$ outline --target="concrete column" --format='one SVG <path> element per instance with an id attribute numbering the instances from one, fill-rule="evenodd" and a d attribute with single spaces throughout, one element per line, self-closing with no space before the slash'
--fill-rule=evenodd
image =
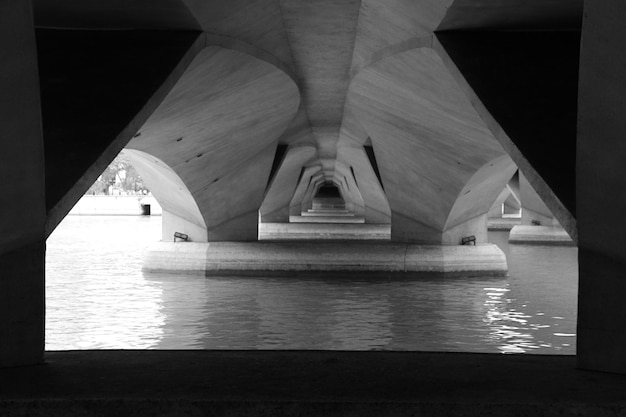
<path id="1" fill-rule="evenodd" d="M 2 178 L 0 228 L 0 367 L 33 364 L 43 361 L 44 341 L 44 283 L 45 227 L 46 216 L 45 203 L 44 155 L 39 102 L 37 60 L 32 11 L 30 1 L 20 0 L 5 0 L 0 3 L 0 99 L 0 178 Z"/>
<path id="2" fill-rule="evenodd" d="M 579 93 L 579 120 L 577 146 L 577 216 L 579 235 L 579 302 L 577 355 L 580 368 L 626 373 L 626 251 L 626 184 L 626 116 L 626 32 L 626 3 L 621 0 L 585 1 L 581 57 Z"/>
<path id="3" fill-rule="evenodd" d="M 278 222 L 289 223 L 289 206 L 292 198 L 298 185 L 299 175 L 304 165 L 311 160 L 315 156 L 316 150 L 313 146 L 308 146 L 295 146 L 289 148 L 265 196 L 260 209 L 261 222 L 266 223 Z"/>

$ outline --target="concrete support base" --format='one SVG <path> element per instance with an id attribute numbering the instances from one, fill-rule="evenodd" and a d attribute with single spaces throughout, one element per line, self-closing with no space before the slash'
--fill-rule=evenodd
<path id="1" fill-rule="evenodd" d="M 521 224 L 521 218 L 488 218 L 488 231 L 510 231 L 514 227 Z"/>
<path id="2" fill-rule="evenodd" d="M 419 222 L 414 219 L 392 211 L 391 234 L 392 241 L 428 244 L 459 245 L 463 237 L 474 236 L 477 243 L 487 243 L 487 217 L 486 213 L 467 220 L 459 224 L 449 226 L 442 230 L 426 224 Z"/>
<path id="3" fill-rule="evenodd" d="M 167 210 L 162 210 L 162 239 L 168 241 L 173 241 L 175 232 L 187 234 L 190 241 L 200 241 L 202 242 L 207 241 L 207 232 L 206 228 L 174 214 Z"/>
<path id="4" fill-rule="evenodd" d="M 364 224 L 366 219 L 362 216 L 328 216 L 324 217 L 304 216 L 289 216 L 289 221 L 292 223 L 319 223 L 348 224 Z"/>
<path id="5" fill-rule="evenodd" d="M 205 243 L 183 242 L 158 242 L 149 249 L 144 260 L 144 270 L 153 272 L 188 273 L 207 275 L 279 275 L 299 273 L 334 272 L 343 272 L 407 274 L 425 273 L 469 275 L 507 275 L 506 256 L 496 245 L 488 244 L 473 246 L 451 246 L 421 245 L 387 242 L 343 241 L 291 242 L 215 242 Z"/>
<path id="6" fill-rule="evenodd" d="M 550 245 L 565 246 L 576 246 L 576 244 L 562 227 L 558 226 L 537 226 L 517 225 L 511 229 L 509 237 L 509 243 L 520 244 Z"/>
<path id="7" fill-rule="evenodd" d="M 256 210 L 231 219 L 224 223 L 208 227 L 207 235 L 209 241 L 221 241 L 225 240 L 234 241 L 256 241 L 258 237 L 258 213 Z"/>
<path id="8" fill-rule="evenodd" d="M 259 240 L 349 240 L 390 240 L 391 228 L 391 224 L 327 224 L 305 223 L 261 223 L 259 226 Z"/>

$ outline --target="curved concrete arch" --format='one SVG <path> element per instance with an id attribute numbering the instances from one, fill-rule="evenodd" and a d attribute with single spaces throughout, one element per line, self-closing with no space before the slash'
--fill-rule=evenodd
<path id="1" fill-rule="evenodd" d="M 434 35 L 428 35 L 430 36 L 414 37 L 389 45 L 374 52 L 365 59 L 358 68 L 353 68 L 351 71 L 351 80 L 362 70 L 378 62 L 400 53 L 415 49 L 424 48 L 432 48 L 433 44 Z"/>
<path id="2" fill-rule="evenodd" d="M 448 71 L 454 78 L 460 89 L 471 102 L 477 112 L 494 135 L 499 141 L 518 167 L 525 173 L 526 177 L 558 220 L 573 240 L 577 242 L 577 222 L 575 217 L 549 186 L 511 138 L 482 102 L 451 58 L 442 44 L 436 36 L 433 40 L 433 47 L 442 60 Z"/>
<path id="3" fill-rule="evenodd" d="M 359 16 L 359 29 L 354 52 L 351 73 L 356 74 L 370 62 L 373 56 L 392 45 L 402 43 L 410 39 L 430 36 L 444 18 L 448 8 L 454 0 L 423 0 L 418 2 L 411 0 L 387 0 L 383 2 L 375 0 L 362 0 Z"/>
<path id="4" fill-rule="evenodd" d="M 350 190 L 349 186 L 347 184 L 343 179 L 339 180 L 333 177 L 330 181 L 326 180 L 317 184 L 314 193 L 313 192 L 314 197 L 317 196 L 319 191 L 321 187 L 330 183 L 338 189 L 340 196 L 344 203 L 346 209 L 351 212 L 355 214 L 359 213 L 359 196 L 355 195 L 354 191 Z"/>
<path id="5" fill-rule="evenodd" d="M 359 72 L 352 81 L 349 94 L 350 105 L 359 122 L 370 135 L 392 213 L 392 239 L 441 243 L 458 243 L 455 236 L 444 234 L 452 211 L 460 193 L 473 176 L 487 163 L 506 154 L 455 82 L 436 52 L 429 48 L 419 48 L 395 54 L 380 60 Z"/>
<path id="6" fill-rule="evenodd" d="M 164 240 L 172 240 L 174 231 L 181 232 L 189 235 L 191 241 L 206 241 L 207 237 L 206 224 L 194 197 L 178 174 L 162 160 L 157 157 L 142 151 L 131 149 L 125 149 L 121 152 L 128 157 L 164 211 L 163 231 L 162 236 Z M 164 220 L 172 215 L 177 219 L 172 218 Z"/>
<path id="7" fill-rule="evenodd" d="M 518 168 L 507 154 L 486 163 L 475 172 L 473 176 L 469 179 L 459 194 L 449 214 L 443 232 L 451 235 L 448 240 L 452 240 L 462 235 L 474 234 L 478 241 L 487 242 L 486 216 L 489 210 Z"/>
<path id="8" fill-rule="evenodd" d="M 362 217 L 364 213 L 363 201 L 360 194 L 354 185 L 351 189 L 347 182 L 342 179 L 340 180 L 334 178 L 329 181 L 324 177 L 315 177 L 316 179 L 309 185 L 302 204 L 302 212 L 315 208 L 313 204 L 316 197 L 321 187 L 329 183 L 330 183 L 337 188 L 347 211 L 357 216 Z"/>
<path id="9" fill-rule="evenodd" d="M 341 140 L 338 149 L 337 166 L 344 166 L 346 170 L 345 174 L 347 178 L 352 177 L 362 197 L 365 212 L 364 213 L 366 223 L 377 223 L 382 224 L 391 222 L 391 213 L 388 201 L 384 191 L 376 175 L 363 147 L 357 145 L 349 144 L 347 140 Z"/>
<path id="10" fill-rule="evenodd" d="M 302 171 L 304 166 L 312 160 L 316 154 L 315 146 L 294 146 L 289 148 L 272 181 L 261 205 L 259 211 L 261 222 L 289 222 L 289 207 L 298 185 L 299 176 Z"/>
<path id="11" fill-rule="evenodd" d="M 271 53 L 252 44 L 236 38 L 206 32 L 204 33 L 206 46 L 218 46 L 222 48 L 238 51 L 264 61 L 274 66 L 278 69 L 282 71 L 290 77 L 297 86 L 298 80 L 297 76 L 291 67 Z"/>
<path id="12" fill-rule="evenodd" d="M 342 190 L 344 199 L 347 204 L 348 200 L 353 205 L 351 211 L 358 216 L 365 216 L 365 202 L 358 186 L 348 167 L 343 163 L 337 160 L 335 170 L 334 184 L 338 182 L 341 186 L 340 190 Z"/>
<path id="13" fill-rule="evenodd" d="M 284 25 L 282 12 L 279 2 L 275 1 L 243 0 L 217 1 L 213 0 L 182 0 L 205 32 L 243 41 L 267 52 L 286 64 L 291 64 L 292 58 L 289 43 Z"/>
<path id="14" fill-rule="evenodd" d="M 299 90 L 291 77 L 267 62 L 240 52 L 209 45 L 198 54 L 183 76 L 129 144 L 129 148 L 139 150 L 159 157 L 180 176 L 197 202 L 206 225 L 208 240 L 257 240 L 258 210 L 262 202 L 278 140 L 297 112 L 300 101 Z"/>
<path id="15" fill-rule="evenodd" d="M 314 175 L 306 188 L 304 195 L 300 203 L 300 213 L 312 208 L 312 201 L 315 195 L 321 184 L 325 183 L 325 177 L 323 171 Z"/>
<path id="16" fill-rule="evenodd" d="M 299 216 L 302 211 L 302 205 L 306 194 L 312 181 L 322 177 L 322 169 L 321 165 L 313 165 L 305 167 L 297 185 L 289 206 L 289 212 L 290 216 Z"/>

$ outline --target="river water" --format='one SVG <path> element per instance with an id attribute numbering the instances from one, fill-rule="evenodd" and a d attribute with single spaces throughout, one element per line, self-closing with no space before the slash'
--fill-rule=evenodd
<path id="1" fill-rule="evenodd" d="M 577 275 L 577 248 L 564 247 L 508 245 L 506 232 L 490 232 L 490 239 L 506 252 L 509 264 L 509 277 L 474 277 L 399 279 L 331 276 L 299 278 L 279 277 L 207 277 L 141 272 L 142 253 L 149 244 L 160 239 L 161 217 L 121 216 L 68 216 L 48 239 L 46 267 L 46 350 L 91 349 L 301 349 L 344 350 L 406 350 L 561 354 L 575 354 Z"/>

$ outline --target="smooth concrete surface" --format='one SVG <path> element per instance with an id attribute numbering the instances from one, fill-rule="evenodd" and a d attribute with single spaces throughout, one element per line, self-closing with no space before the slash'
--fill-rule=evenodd
<path id="1" fill-rule="evenodd" d="M 65 352 L 47 352 L 45 365 L 0 370 L 0 415 L 7 417 L 22 416 L 215 416 L 384 416 L 388 417 L 411 416 L 512 416 L 575 416 L 612 417 L 626 415 L 626 376 L 595 373 L 576 369 L 574 356 L 511 355 L 411 352 L 276 351 L 69 351 Z"/>
<path id="2" fill-rule="evenodd" d="M 361 195 L 364 205 L 364 213 L 367 223 L 389 223 L 391 215 L 390 207 L 380 181 L 368 157 L 365 149 L 362 145 L 363 138 L 355 138 L 347 132 L 354 132 L 355 128 L 350 128 L 346 125 L 355 125 L 361 135 L 367 138 L 367 134 L 358 125 L 351 113 L 344 113 L 344 120 L 342 124 L 341 138 L 338 146 L 337 157 L 338 161 L 335 166 L 336 170 L 335 178 L 353 179 L 355 182 L 358 177 L 358 183 L 356 187 Z M 350 140 L 346 139 L 350 136 Z"/>
<path id="3" fill-rule="evenodd" d="M 162 210 L 162 241 L 173 241 L 173 237 L 175 233 L 182 233 L 187 235 L 189 241 L 207 242 L 207 228 L 173 214 L 166 210 Z"/>
<path id="4" fill-rule="evenodd" d="M 298 110 L 300 93 L 293 79 L 281 69 L 254 55 L 214 45 L 208 45 L 196 56 L 178 82 L 128 145 L 131 149 L 155 158 L 144 158 L 151 168 L 137 167 L 139 173 L 166 211 L 207 229 L 207 240 L 255 240 L 257 236 L 256 217 L 250 222 L 250 213 L 258 211 L 262 203 L 278 141 Z"/>
<path id="5" fill-rule="evenodd" d="M 0 367 L 5 366 L 36 363 L 42 360 L 44 341 L 45 313 L 44 284 L 45 234 L 46 212 L 45 197 L 44 144 L 42 133 L 35 34 L 30 2 L 17 0 L 0 1 L 0 109 L 0 176 L 2 183 L 0 202 Z"/>
<path id="6" fill-rule="evenodd" d="M 340 215 L 330 215 L 318 216 L 312 215 L 289 216 L 289 223 L 305 223 L 328 224 L 351 224 L 361 224 L 365 223 L 365 218 L 361 216 L 345 215 L 340 213 Z"/>
<path id="7" fill-rule="evenodd" d="M 303 166 L 315 157 L 316 151 L 314 147 L 310 145 L 297 146 L 289 147 L 280 164 L 279 168 L 272 179 L 259 210 L 260 217 L 262 222 L 283 222 L 288 221 L 289 211 L 289 206 L 292 198 L 298 185 L 299 177 Z"/>
<path id="8" fill-rule="evenodd" d="M 574 242 L 563 228 L 559 226 L 542 226 L 516 225 L 510 230 L 509 239 L 509 243 L 518 244 L 554 245 L 557 246 L 576 246 L 576 242 Z"/>
<path id="9" fill-rule="evenodd" d="M 584 29 L 581 50 L 577 155 L 577 180 L 576 185 L 579 234 L 579 256 L 578 347 L 579 365 L 587 368 L 626 373 L 626 304 L 626 282 L 624 274 L 626 263 L 626 196 L 622 191 L 626 186 L 624 167 L 626 152 L 623 139 L 626 134 L 625 100 L 622 92 L 626 90 L 625 70 L 626 66 L 626 29 L 622 19 L 626 14 L 626 3 L 618 0 L 585 2 Z"/>
<path id="10" fill-rule="evenodd" d="M 339 223 L 328 224 L 322 223 L 259 223 L 259 240 L 315 240 L 319 239 L 332 240 L 390 240 L 391 229 L 389 224 L 361 224 Z"/>
<path id="11" fill-rule="evenodd" d="M 426 273 L 472 275 L 506 275 L 508 270 L 505 254 L 495 245 L 491 244 L 459 246 L 421 245 L 374 241 L 261 241 L 257 242 L 212 242 L 206 243 L 184 242 L 157 242 L 150 246 L 144 258 L 143 270 L 152 272 L 191 273 L 211 275 L 231 274 L 236 275 L 262 275 L 328 272 L 414 274 Z"/>
<path id="12" fill-rule="evenodd" d="M 480 234 L 478 226 L 465 235 L 450 234 L 450 229 L 486 213 L 515 172 L 515 166 L 474 108 L 471 102 L 459 88 L 438 53 L 424 44 L 424 47 L 410 48 L 374 62 L 354 76 L 348 95 L 348 100 L 356 118 L 371 139 L 392 214 L 392 240 L 413 241 L 426 238 L 430 243 L 455 244 L 463 236 Z M 405 219 L 401 227 L 394 227 L 395 219 L 400 217 Z M 431 232 L 429 236 L 424 233 L 425 228 Z"/>
<path id="13" fill-rule="evenodd" d="M 302 216 L 326 216 L 330 215 L 337 216 L 352 216 L 355 214 L 350 212 L 346 209 L 317 209 L 313 208 L 301 213 Z"/>
<path id="14" fill-rule="evenodd" d="M 514 227 L 521 224 L 521 218 L 488 218 L 488 231 L 510 231 Z"/>

